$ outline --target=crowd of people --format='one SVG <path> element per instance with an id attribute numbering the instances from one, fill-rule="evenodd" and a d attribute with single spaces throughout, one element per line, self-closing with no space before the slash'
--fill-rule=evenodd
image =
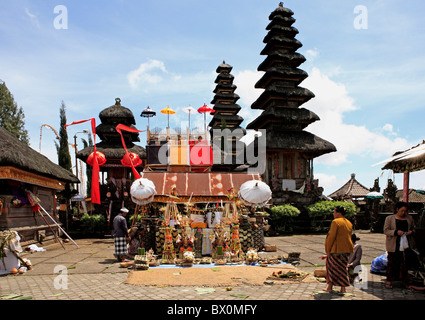
<path id="1" fill-rule="evenodd" d="M 362 253 L 362 249 L 361 245 L 357 243 L 360 239 L 353 232 L 353 224 L 345 217 L 346 209 L 341 206 L 337 206 L 334 210 L 332 222 L 325 241 L 325 252 L 327 253 L 320 258 L 326 260 L 326 275 L 327 287 L 323 290 L 332 293 L 334 286 L 340 286 L 342 294 L 346 292 L 346 287 L 350 286 L 358 274 L 358 268 L 361 264 Z M 408 204 L 404 202 L 398 202 L 395 206 L 395 213 L 387 217 L 384 224 L 384 233 L 386 237 L 386 255 L 387 259 L 386 272 L 386 280 L 385 287 L 389 289 L 393 289 L 393 281 L 402 281 L 403 287 L 418 290 L 425 290 L 408 284 L 408 269 L 418 265 L 418 259 L 417 254 L 414 250 L 415 246 L 413 237 L 415 225 L 413 218 L 408 213 Z M 119 214 L 114 218 L 113 225 L 113 231 L 115 251 L 115 256 L 119 262 L 123 262 L 127 261 L 129 236 L 126 218 L 129 209 L 122 208 Z"/>
<path id="2" fill-rule="evenodd" d="M 358 271 L 357 267 L 361 265 L 362 249 L 361 245 L 356 242 L 360 240 L 353 232 L 353 225 L 345 216 L 346 210 L 341 206 L 334 208 L 334 217 L 325 241 L 325 248 L 326 254 L 321 258 L 326 260 L 327 286 L 323 291 L 332 292 L 334 286 L 340 286 L 342 294 L 346 292 L 346 287 L 353 283 Z M 405 202 L 398 202 L 395 206 L 395 213 L 387 217 L 384 224 L 384 233 L 386 237 L 386 255 L 387 263 L 385 267 L 386 273 L 386 278 L 385 287 L 392 290 L 394 281 L 400 281 L 403 287 L 415 290 L 425 290 L 425 288 L 414 286 L 409 284 L 408 270 L 419 267 L 418 255 L 415 251 L 414 235 L 415 225 L 413 218 L 408 213 L 408 204 Z"/>

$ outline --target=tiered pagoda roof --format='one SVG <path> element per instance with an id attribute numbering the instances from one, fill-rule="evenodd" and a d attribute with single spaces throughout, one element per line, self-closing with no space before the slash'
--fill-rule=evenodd
<path id="1" fill-rule="evenodd" d="M 213 129 L 224 129 L 223 125 L 225 122 L 225 127 L 230 129 L 239 128 L 243 130 L 240 126 L 244 119 L 236 114 L 242 109 L 236 102 L 241 98 L 235 93 L 237 86 L 233 84 L 234 77 L 230 72 L 232 71 L 233 67 L 224 62 L 217 67 L 216 71 L 218 75 L 215 81 L 216 87 L 214 91 L 215 95 L 211 102 L 214 106 L 215 113 L 209 125 Z"/>
<path id="2" fill-rule="evenodd" d="M 136 129 L 134 125 L 136 124 L 134 116 L 131 110 L 121 105 L 121 101 L 118 97 L 115 104 L 101 111 L 99 115 L 101 122 L 96 128 L 96 133 L 99 137 L 101 141 L 96 146 L 97 151 L 102 152 L 105 156 L 107 160 L 116 160 L 121 159 L 125 155 L 125 151 L 123 147 L 120 134 L 117 132 L 116 128 L 118 124 L 122 124 L 131 128 Z M 144 148 L 134 144 L 133 142 L 140 142 L 139 133 L 124 131 L 122 132 L 128 151 L 137 154 L 142 159 L 146 159 L 146 151 Z M 83 161 L 87 161 L 88 156 L 94 151 L 94 147 L 87 147 L 77 153 L 77 157 Z"/>
<path id="3" fill-rule="evenodd" d="M 260 55 L 267 55 L 266 59 L 259 65 L 258 70 L 265 72 L 261 79 L 256 83 L 255 87 L 265 89 L 256 101 L 251 105 L 251 109 L 260 109 L 264 110 L 260 116 L 247 125 L 247 129 L 267 129 L 267 149 L 283 149 L 303 151 L 308 157 L 313 158 L 323 154 L 336 151 L 335 146 L 331 143 L 303 130 L 310 124 L 321 119 L 316 114 L 300 106 L 316 96 L 309 90 L 298 85 L 309 76 L 306 72 L 298 68 L 306 60 L 304 56 L 296 52 L 303 45 L 295 37 L 298 33 L 297 29 L 292 26 L 295 21 L 292 11 L 281 4 L 269 16 L 270 22 L 266 29 L 268 32 L 263 41 L 266 45 Z"/>
<path id="4" fill-rule="evenodd" d="M 215 81 L 216 87 L 214 91 L 215 95 L 211 102 L 215 111 L 212 119 L 209 125 L 212 130 L 210 131 L 213 143 L 220 148 L 221 152 L 220 157 L 214 155 L 214 165 L 213 169 L 223 170 L 227 169 L 231 170 L 240 165 L 238 158 L 240 161 L 242 150 L 237 149 L 237 141 L 245 135 L 246 130 L 239 125 L 245 120 L 237 114 L 242 108 L 236 103 L 240 98 L 235 92 L 237 86 L 233 84 L 234 77 L 231 73 L 233 67 L 224 62 L 218 66 L 216 70 L 218 74 Z M 215 130 L 222 130 L 229 129 L 231 133 L 225 141 L 221 139 L 214 139 Z"/>

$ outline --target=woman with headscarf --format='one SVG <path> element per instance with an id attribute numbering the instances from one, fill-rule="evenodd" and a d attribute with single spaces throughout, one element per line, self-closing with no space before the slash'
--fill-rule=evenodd
<path id="1" fill-rule="evenodd" d="M 331 226 L 325 241 L 326 261 L 327 279 L 327 286 L 324 290 L 328 292 L 332 292 L 334 286 L 341 286 L 341 293 L 346 293 L 346 287 L 350 285 L 349 275 L 347 267 L 349 255 L 353 252 L 353 244 L 351 239 L 352 233 L 352 224 L 349 220 L 345 218 L 346 211 L 344 207 L 338 205 L 334 210 L 334 219 L 331 224 Z"/>

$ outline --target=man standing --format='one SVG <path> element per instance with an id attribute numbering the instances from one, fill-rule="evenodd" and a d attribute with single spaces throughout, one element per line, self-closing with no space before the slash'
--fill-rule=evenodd
<path id="1" fill-rule="evenodd" d="M 127 261 L 126 257 L 128 253 L 128 245 L 129 235 L 127 225 L 126 216 L 129 211 L 125 208 L 122 208 L 119 214 L 114 218 L 113 223 L 113 231 L 115 251 L 115 256 L 119 262 L 123 262 Z"/>

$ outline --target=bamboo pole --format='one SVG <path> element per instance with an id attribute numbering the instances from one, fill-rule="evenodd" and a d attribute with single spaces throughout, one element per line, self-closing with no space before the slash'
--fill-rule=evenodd
<path id="1" fill-rule="evenodd" d="M 43 214 L 42 214 L 40 210 L 38 210 L 38 212 L 48 226 L 51 231 L 58 242 L 60 243 L 64 250 L 65 250 L 65 248 L 63 244 L 58 237 L 54 231 L 51 226 L 45 218 Z"/>
<path id="2" fill-rule="evenodd" d="M 81 248 L 78 245 L 66 232 L 51 216 L 40 204 L 38 204 L 39 206 L 47 215 L 57 226 L 67 237 L 68 239 L 74 243 L 77 247 L 77 248 Z"/>

